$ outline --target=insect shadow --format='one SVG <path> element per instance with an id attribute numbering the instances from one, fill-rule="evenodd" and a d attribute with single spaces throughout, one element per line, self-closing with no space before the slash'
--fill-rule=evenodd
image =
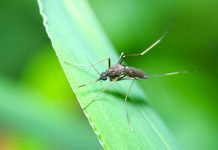
<path id="1" fill-rule="evenodd" d="M 130 128 L 133 132 L 133 129 L 131 125 L 129 120 L 129 116 L 127 106 L 127 99 L 130 93 L 132 86 L 133 85 L 135 80 L 145 80 L 149 78 L 155 77 L 159 77 L 172 75 L 184 73 L 187 73 L 188 71 L 175 72 L 165 73 L 166 74 L 149 75 L 145 74 L 144 71 L 134 67 L 126 66 L 122 63 L 127 57 L 138 56 L 142 56 L 154 47 L 163 40 L 163 39 L 169 31 L 172 25 L 175 20 L 175 16 L 174 16 L 165 30 L 161 36 L 152 44 L 147 48 L 140 53 L 132 54 L 126 54 L 122 52 L 116 64 L 115 64 L 111 66 L 111 59 L 109 58 L 104 59 L 94 63 L 91 63 L 91 62 L 87 56 L 87 59 L 89 63 L 88 65 L 80 64 L 71 64 L 66 62 L 64 62 L 73 66 L 87 67 L 91 67 L 98 73 L 99 77 L 99 78 L 86 84 L 83 84 L 79 86 L 80 88 L 101 81 L 105 81 L 108 79 L 111 81 L 110 84 L 103 88 L 98 94 L 93 97 L 90 101 L 83 109 L 87 109 L 97 98 L 98 97 L 118 81 L 126 80 L 130 80 L 132 82 L 131 83 L 128 90 L 124 100 L 125 100 L 125 108 L 127 121 Z M 108 68 L 105 72 L 99 73 L 98 70 L 93 66 L 105 61 L 109 62 L 108 63 Z M 120 96 L 119 93 L 113 92 L 110 93 L 112 94 L 116 94 Z"/>
<path id="2" fill-rule="evenodd" d="M 142 97 L 134 95 L 134 100 L 130 95 L 128 98 L 128 103 L 131 103 L 137 105 L 148 105 L 148 104 Z M 113 90 L 112 90 L 105 91 L 106 94 L 113 95 L 120 100 L 122 100 L 124 98 L 123 93 L 123 92 Z"/>

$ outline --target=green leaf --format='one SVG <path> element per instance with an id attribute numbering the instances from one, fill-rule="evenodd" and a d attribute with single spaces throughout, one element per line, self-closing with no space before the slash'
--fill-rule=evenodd
<path id="1" fill-rule="evenodd" d="M 78 85 L 97 79 L 99 75 L 91 68 L 87 67 L 81 67 L 71 66 L 65 63 L 88 64 L 86 56 L 93 62 L 109 57 L 112 59 L 112 64 L 118 60 L 118 56 L 102 30 L 87 2 L 83 0 L 39 0 L 40 11 L 43 18 L 46 29 L 59 60 L 63 68 L 73 90 L 77 97 L 82 108 L 84 108 L 103 88 L 100 83 L 95 83 L 83 88 L 79 88 Z M 147 149 L 151 150 L 177 149 L 177 146 L 172 136 L 162 121 L 146 101 L 146 97 L 136 83 L 134 85 L 128 100 L 128 109 L 130 121 L 134 131 L 131 131 L 127 121 L 124 99 L 130 85 L 130 81 L 121 81 L 123 82 L 117 83 L 97 98 L 97 100 L 93 103 L 84 111 L 102 146 L 106 149 Z M 103 63 L 95 66 L 101 72 L 105 71 L 107 67 L 107 63 Z M 103 84 L 104 87 L 110 83 L 108 81 Z"/>

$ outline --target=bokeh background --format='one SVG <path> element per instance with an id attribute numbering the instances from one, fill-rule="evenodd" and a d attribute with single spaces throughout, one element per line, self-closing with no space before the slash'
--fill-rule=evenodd
<path id="1" fill-rule="evenodd" d="M 155 74 L 175 71 L 188 70 L 197 70 L 197 72 L 169 77 L 156 78 L 145 81 L 139 82 L 141 87 L 149 99 L 149 102 L 161 117 L 171 131 L 181 149 L 188 150 L 213 150 L 218 149 L 218 51 L 218 17 L 217 13 L 218 1 L 194 0 L 185 1 L 179 0 L 168 0 L 164 1 L 158 0 L 90 0 L 89 2 L 96 16 L 118 53 L 124 51 L 128 53 L 134 53 L 139 52 L 157 39 L 162 33 L 172 17 L 176 15 L 177 19 L 169 33 L 161 44 L 148 53 L 144 57 L 130 58 L 126 60 L 127 64 L 140 68 L 149 74 Z M 34 0 L 22 0 L 18 1 L 14 0 L 9 1 L 0 0 L 0 36 L 0 150 L 34 150 L 67 149 L 102 149 L 97 139 L 83 114 L 81 109 L 66 79 L 42 24 L 42 19 L 39 13 L 37 2 Z"/>

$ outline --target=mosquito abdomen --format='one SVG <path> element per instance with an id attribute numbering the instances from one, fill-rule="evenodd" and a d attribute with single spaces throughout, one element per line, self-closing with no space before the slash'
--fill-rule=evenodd
<path id="1" fill-rule="evenodd" d="M 128 67 L 130 66 L 124 68 L 126 69 L 124 70 L 125 74 L 126 75 L 130 77 L 136 78 L 139 79 L 146 79 L 147 77 L 147 76 L 142 70 L 132 67 Z"/>

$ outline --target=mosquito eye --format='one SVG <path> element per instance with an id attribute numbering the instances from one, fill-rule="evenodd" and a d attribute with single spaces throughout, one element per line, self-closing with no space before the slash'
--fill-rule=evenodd
<path id="1" fill-rule="evenodd" d="M 104 80 L 104 81 L 108 79 L 106 78 L 101 79 Z"/>

